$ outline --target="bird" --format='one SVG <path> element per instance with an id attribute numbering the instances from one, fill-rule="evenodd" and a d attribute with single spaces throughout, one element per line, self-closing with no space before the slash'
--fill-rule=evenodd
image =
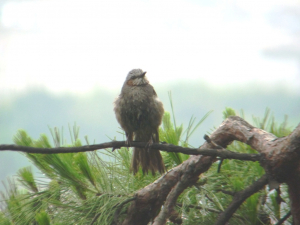
<path id="1" fill-rule="evenodd" d="M 164 113 L 163 103 L 159 99 L 153 87 L 149 82 L 146 76 L 146 72 L 141 69 L 132 69 L 128 74 L 122 87 L 121 92 L 114 102 L 114 110 L 117 121 L 125 132 L 127 145 L 130 146 L 131 141 L 147 142 L 147 145 L 143 148 L 134 147 L 130 170 L 135 176 L 141 166 L 143 174 L 147 174 L 150 170 L 154 176 L 157 171 L 161 174 L 165 172 L 165 168 L 163 160 L 159 150 L 150 149 L 151 143 L 159 143 L 159 129 Z"/>

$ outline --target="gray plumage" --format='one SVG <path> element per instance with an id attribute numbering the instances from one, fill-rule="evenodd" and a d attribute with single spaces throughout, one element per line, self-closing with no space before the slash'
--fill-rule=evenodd
<path id="1" fill-rule="evenodd" d="M 159 143 L 159 135 L 158 128 L 161 123 L 164 112 L 163 104 L 158 98 L 156 93 L 152 85 L 150 85 L 145 72 L 140 69 L 133 69 L 128 73 L 120 94 L 114 102 L 114 109 L 117 120 L 125 132 L 128 145 L 133 140 L 142 142 L 155 143 Z M 141 165 L 143 173 L 147 173 L 150 169 L 153 175 L 157 170 L 162 174 L 165 170 L 164 164 L 159 150 L 148 149 L 145 145 L 145 148 L 134 148 L 131 165 L 131 169 L 135 175 Z"/>

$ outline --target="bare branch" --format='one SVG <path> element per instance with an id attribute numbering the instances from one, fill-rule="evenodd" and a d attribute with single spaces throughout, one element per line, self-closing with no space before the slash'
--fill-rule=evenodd
<path id="1" fill-rule="evenodd" d="M 291 211 L 290 211 L 276 223 L 276 225 L 280 225 L 284 223 L 291 215 Z"/>
<path id="2" fill-rule="evenodd" d="M 263 188 L 267 183 L 268 182 L 267 177 L 266 175 L 263 175 L 260 179 L 256 181 L 245 189 L 236 193 L 235 194 L 231 203 L 225 211 L 221 213 L 218 219 L 215 224 L 216 225 L 223 225 L 227 223 L 234 213 L 245 200 L 253 194 L 257 192 Z"/>
<path id="3" fill-rule="evenodd" d="M 71 153 L 92 151 L 109 148 L 118 149 L 122 147 L 127 147 L 126 141 L 115 141 L 111 142 L 108 142 L 100 144 L 92 145 L 87 145 L 79 147 L 69 147 L 47 148 L 38 148 L 25 146 L 11 145 L 0 145 L 0 151 L 16 151 L 28 153 L 48 154 L 67 153 Z M 250 161 L 260 161 L 260 154 L 250 154 L 238 153 L 234 152 L 224 149 L 208 149 L 186 148 L 169 144 L 161 144 L 153 143 L 150 147 L 151 149 L 155 149 L 168 152 L 173 152 L 194 155 L 218 156 L 224 159 L 234 159 Z M 143 142 L 131 142 L 131 147 L 145 147 L 147 143 Z"/>
<path id="4" fill-rule="evenodd" d="M 178 166 L 172 169 L 160 178 L 151 184 L 140 190 L 136 194 L 136 200 L 132 202 L 127 212 L 127 217 L 121 225 L 129 225 L 133 224 L 146 225 L 151 219 L 156 217 L 157 214 L 163 203 L 166 199 L 173 187 L 179 183 L 177 190 L 179 191 L 174 191 L 173 193 L 175 197 L 173 198 L 171 193 L 168 201 L 173 201 L 179 193 L 181 189 L 180 185 L 187 187 L 195 184 L 199 178 L 199 175 L 209 169 L 214 160 L 214 157 L 204 156 L 193 156 Z M 190 179 L 182 180 L 180 184 L 181 177 L 184 177 L 186 172 L 190 177 Z"/>
<path id="5" fill-rule="evenodd" d="M 190 180 L 196 180 L 193 177 L 194 168 L 193 167 L 189 167 L 189 169 L 184 171 L 184 173 L 178 181 L 176 185 L 172 189 L 169 193 L 162 209 L 158 215 L 155 219 L 153 223 L 153 225 L 163 225 L 166 223 L 167 219 L 171 217 L 174 213 L 174 207 L 176 204 L 177 199 L 182 192 L 189 186 L 191 185 Z"/>
<path id="6" fill-rule="evenodd" d="M 153 144 L 150 148 L 164 151 L 181 153 L 193 155 L 187 160 L 167 173 L 162 177 L 153 183 L 136 192 L 136 199 L 132 201 L 127 211 L 127 216 L 122 225 L 136 224 L 145 225 L 154 218 L 161 219 L 164 221 L 172 216 L 176 200 L 182 191 L 190 185 L 195 185 L 200 175 L 208 170 L 217 157 L 224 159 L 233 159 L 253 161 L 259 161 L 264 168 L 267 174 L 242 191 L 235 193 L 232 202 L 226 210 L 222 212 L 216 224 L 225 224 L 241 204 L 246 199 L 254 193 L 259 191 L 267 182 L 274 185 L 285 182 L 289 187 L 289 191 L 291 203 L 291 213 L 293 217 L 293 221 L 296 225 L 300 225 L 300 136 L 300 125 L 287 137 L 278 138 L 272 134 L 260 129 L 254 127 L 241 118 L 236 116 L 232 116 L 225 120 L 216 131 L 209 136 L 205 136 L 206 142 L 199 148 L 185 148 L 168 144 Z M 79 147 L 65 148 L 36 148 L 12 145 L 0 145 L 0 151 L 6 150 L 45 154 L 93 151 L 100 149 L 109 148 L 116 149 L 127 146 L 124 141 L 116 141 L 95 145 L 91 145 Z M 236 140 L 245 143 L 260 153 L 258 154 L 245 154 L 232 152 L 225 149 L 231 142 Z M 130 147 L 138 147 L 143 148 L 148 143 L 136 142 L 132 142 Z M 165 206 L 160 215 L 157 216 L 158 212 L 165 200 Z"/>

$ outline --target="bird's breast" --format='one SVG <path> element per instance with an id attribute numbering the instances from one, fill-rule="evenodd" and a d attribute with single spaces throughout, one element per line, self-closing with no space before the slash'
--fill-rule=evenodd
<path id="1" fill-rule="evenodd" d="M 142 129 L 146 129 L 150 127 L 156 127 L 156 128 L 160 125 L 163 112 L 163 108 L 162 103 L 157 101 L 157 97 L 152 95 L 152 96 L 147 95 L 140 92 L 134 92 L 134 91 L 129 94 L 121 97 L 118 101 L 116 107 L 118 108 L 120 121 L 128 130 L 135 131 Z"/>

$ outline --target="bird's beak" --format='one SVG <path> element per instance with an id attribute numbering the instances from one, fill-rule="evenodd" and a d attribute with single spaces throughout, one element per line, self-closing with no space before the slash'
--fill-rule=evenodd
<path id="1" fill-rule="evenodd" d="M 138 77 L 142 77 L 141 78 L 145 77 L 145 74 L 148 72 L 144 72 Z"/>

